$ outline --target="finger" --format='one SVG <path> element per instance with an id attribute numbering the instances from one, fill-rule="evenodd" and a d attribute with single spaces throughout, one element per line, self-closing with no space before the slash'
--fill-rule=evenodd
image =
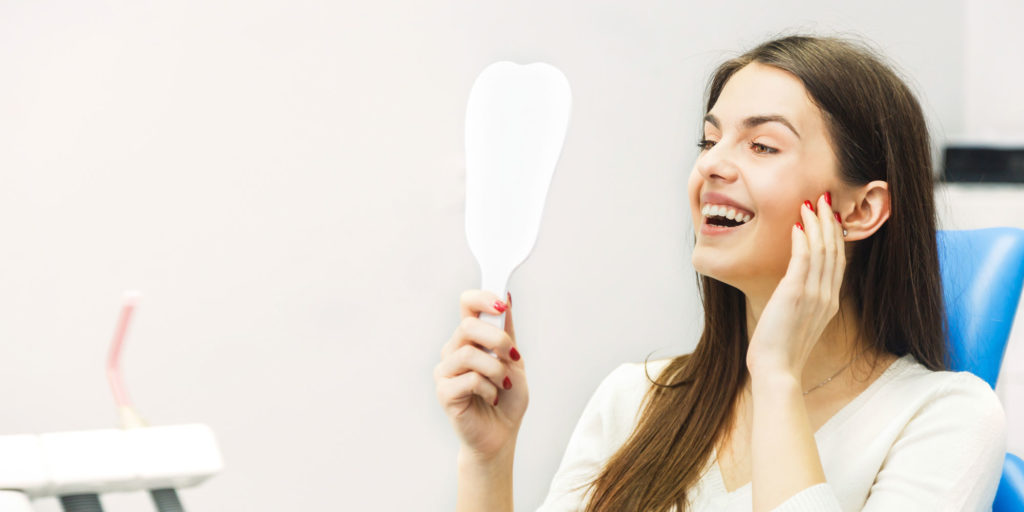
<path id="1" fill-rule="evenodd" d="M 472 290 L 465 290 L 460 296 L 460 313 L 462 318 L 471 317 L 478 317 L 480 312 L 484 312 L 494 315 L 500 315 L 506 305 L 497 295 L 491 292 L 484 290 L 470 289 Z M 496 303 L 501 303 L 499 308 Z"/>
<path id="2" fill-rule="evenodd" d="M 442 359 L 454 352 L 464 345 L 471 345 L 486 348 L 493 352 L 505 362 L 516 359 L 509 354 L 513 345 L 511 337 L 504 331 L 485 321 L 473 316 L 462 318 L 451 338 L 442 349 Z"/>
<path id="3" fill-rule="evenodd" d="M 821 284 L 822 293 L 831 301 L 833 293 L 837 291 L 833 285 L 836 266 L 836 261 L 837 247 L 835 235 L 835 219 L 834 212 L 825 193 L 818 200 L 818 219 L 821 225 L 822 239 L 824 250 L 824 254 Z"/>
<path id="4" fill-rule="evenodd" d="M 804 229 L 800 223 L 791 227 L 791 257 L 785 274 L 783 280 L 790 280 L 802 289 L 803 284 L 806 280 L 809 263 L 809 251 L 807 239 Z"/>
<path id="5" fill-rule="evenodd" d="M 822 266 L 824 258 L 824 248 L 822 239 L 821 224 L 809 201 L 805 201 L 804 205 L 801 208 L 801 216 L 803 220 L 809 253 L 809 265 L 805 287 L 806 291 L 816 292 L 822 277 Z"/>
<path id="6" fill-rule="evenodd" d="M 835 224 L 835 230 L 834 237 L 836 241 L 837 252 L 836 257 L 836 267 L 833 280 L 833 288 L 838 296 L 841 291 L 842 282 L 845 274 L 846 257 L 845 240 L 842 234 L 842 224 L 838 212 L 834 216 Z"/>
<path id="7" fill-rule="evenodd" d="M 469 345 L 465 345 L 441 361 L 435 368 L 435 379 L 451 378 L 467 372 L 475 372 L 485 377 L 495 386 L 510 387 L 511 381 L 510 375 L 511 371 L 501 362 L 480 349 Z"/>
<path id="8" fill-rule="evenodd" d="M 516 346 L 516 340 L 514 326 L 512 317 L 511 300 L 511 296 L 509 291 L 507 297 L 506 303 L 508 307 L 505 313 L 505 323 L 504 327 L 506 332 L 512 340 L 513 345 Z"/>
<path id="9" fill-rule="evenodd" d="M 488 404 L 494 404 L 498 397 L 498 389 L 487 379 L 475 372 L 468 372 L 458 376 L 441 380 L 438 384 L 437 389 L 438 400 L 448 413 L 453 415 L 452 409 L 463 410 L 466 400 L 471 400 L 474 395 L 479 396 Z"/>

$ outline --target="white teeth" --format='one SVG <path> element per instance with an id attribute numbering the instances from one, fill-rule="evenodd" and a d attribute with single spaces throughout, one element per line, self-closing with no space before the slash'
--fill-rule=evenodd
<path id="1" fill-rule="evenodd" d="M 738 212 L 733 208 L 722 205 L 716 205 L 706 204 L 702 207 L 701 212 L 702 216 L 707 217 L 723 217 L 727 219 L 742 223 L 750 222 L 752 215 Z"/>

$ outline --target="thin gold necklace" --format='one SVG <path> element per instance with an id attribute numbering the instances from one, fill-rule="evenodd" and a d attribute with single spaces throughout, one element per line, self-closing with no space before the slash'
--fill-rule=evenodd
<path id="1" fill-rule="evenodd" d="M 824 381 L 815 386 L 808 390 L 803 392 L 803 395 L 806 395 L 812 391 L 820 387 L 825 385 L 842 372 L 856 360 L 860 353 L 857 353 L 853 359 L 841 368 L 834 374 Z"/>

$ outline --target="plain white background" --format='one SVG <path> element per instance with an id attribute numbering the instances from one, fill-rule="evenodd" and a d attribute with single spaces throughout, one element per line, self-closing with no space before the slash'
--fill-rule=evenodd
<path id="1" fill-rule="evenodd" d="M 457 441 L 435 397 L 431 371 L 459 319 L 459 293 L 479 286 L 478 269 L 464 239 L 463 115 L 475 74 L 495 60 L 546 61 L 562 69 L 573 87 L 573 115 L 534 251 L 511 278 L 515 320 L 532 398 L 519 439 L 515 477 L 517 509 L 530 511 L 541 502 L 583 405 L 601 378 L 622 362 L 687 353 L 699 335 L 700 309 L 690 257 L 693 236 L 684 187 L 695 158 L 704 85 L 714 65 L 770 37 L 792 31 L 862 36 L 873 43 L 905 73 L 927 112 L 937 152 L 947 138 L 968 135 L 968 118 L 986 115 L 991 105 L 966 106 L 968 69 L 998 60 L 972 45 L 965 1 L 832 3 L 809 1 L 703 3 L 658 1 L 377 2 L 184 0 L 172 2 L 0 1 L 0 389 L 4 390 L 0 435 L 115 427 L 117 419 L 102 367 L 124 289 L 140 289 L 145 294 L 128 339 L 124 360 L 129 393 L 151 424 L 208 423 L 217 433 L 227 466 L 221 475 L 181 495 L 190 511 L 371 510 L 450 510 L 454 508 Z M 104 495 L 108 511 L 149 510 L 146 495 Z M 56 499 L 43 499 L 37 510 L 57 511 Z"/>

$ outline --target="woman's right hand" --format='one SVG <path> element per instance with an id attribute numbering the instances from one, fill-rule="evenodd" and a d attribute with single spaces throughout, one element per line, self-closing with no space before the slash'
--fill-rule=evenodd
<path id="1" fill-rule="evenodd" d="M 477 458 L 485 460 L 513 450 L 520 425 L 528 404 L 528 392 L 523 363 L 516 349 L 510 297 L 505 319 L 504 331 L 478 318 L 480 312 L 496 315 L 501 313 L 495 305 L 499 298 L 495 294 L 481 290 L 466 290 L 460 297 L 461 322 L 441 351 L 441 361 L 435 366 L 434 375 L 438 399 L 453 425 L 464 449 L 468 449 Z M 484 348 L 492 350 L 497 357 L 486 352 Z"/>

